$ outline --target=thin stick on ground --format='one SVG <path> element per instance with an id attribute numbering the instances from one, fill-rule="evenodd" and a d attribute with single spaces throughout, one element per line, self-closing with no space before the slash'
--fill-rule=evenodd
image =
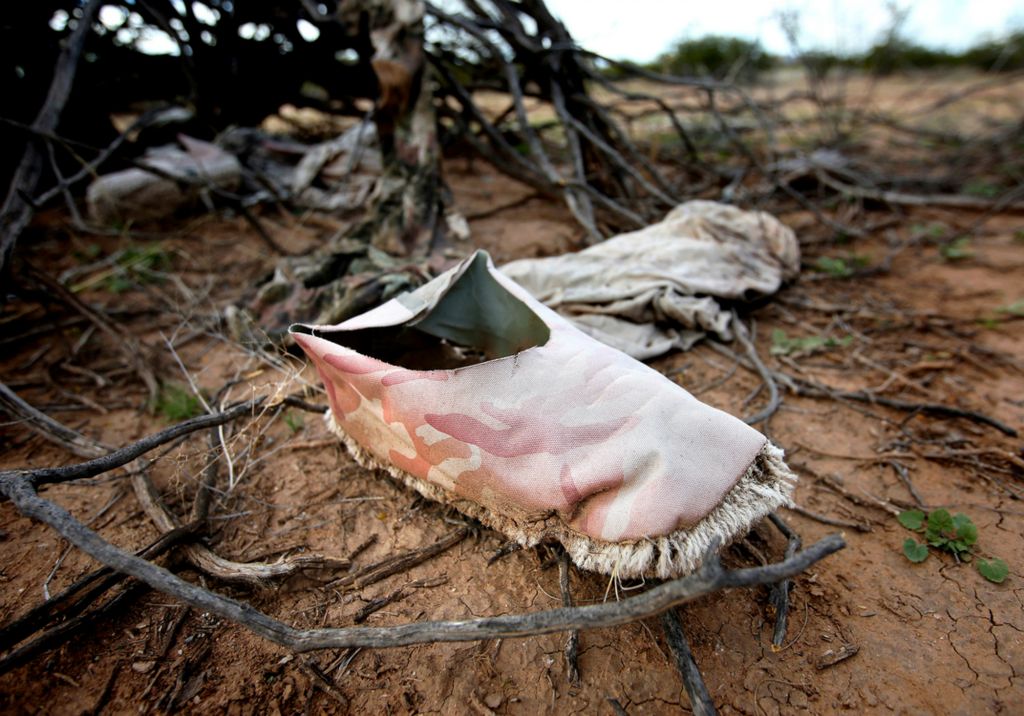
<path id="1" fill-rule="evenodd" d="M 335 571 L 349 568 L 349 560 L 315 555 L 297 555 L 281 559 L 275 562 L 240 562 L 224 558 L 202 544 L 190 544 L 183 547 L 183 554 L 196 568 L 213 577 L 228 582 L 246 584 L 256 587 L 266 587 L 269 582 L 290 576 L 298 572 L 321 571 Z M 159 530 L 169 532 L 180 526 L 180 521 L 167 506 L 153 485 L 144 466 L 132 471 L 131 482 L 140 505 Z"/>
<path id="2" fill-rule="evenodd" d="M 312 658 L 306 657 L 298 661 L 299 666 L 309 675 L 312 677 L 314 685 L 329 696 L 345 710 L 347 711 L 349 705 L 348 700 L 340 690 L 332 678 Z"/>
<path id="3" fill-rule="evenodd" d="M 572 630 L 568 636 L 564 650 L 566 665 L 566 678 L 569 683 L 575 685 L 579 683 L 581 678 L 580 674 L 578 654 L 579 646 L 579 630 Z M 564 550 L 560 550 L 559 559 L 559 582 L 563 607 L 569 608 L 574 607 L 570 588 L 570 559 L 568 553 Z"/>
<path id="4" fill-rule="evenodd" d="M 329 583 L 328 587 L 359 589 L 369 586 L 395 574 L 407 571 L 413 567 L 426 561 L 461 542 L 470 532 L 470 527 L 461 527 L 449 533 L 434 543 L 393 556 L 365 567 L 344 577 Z"/>
<path id="5" fill-rule="evenodd" d="M 760 358 L 753 342 L 746 327 L 739 318 L 738 314 L 734 311 L 732 325 L 734 326 L 736 338 L 744 348 L 750 361 L 762 379 L 769 392 L 769 400 L 767 405 L 760 411 L 751 416 L 743 418 L 744 422 L 751 425 L 767 420 L 777 412 L 782 402 L 777 384 L 772 372 L 765 365 Z"/>
<path id="6" fill-rule="evenodd" d="M 859 532 L 865 533 L 873 531 L 870 525 L 841 519 L 832 517 L 818 513 L 796 504 L 793 504 L 785 507 L 789 510 L 807 518 L 827 525 L 847 529 L 853 529 Z"/>
<path id="7" fill-rule="evenodd" d="M 617 699 L 610 697 L 606 697 L 606 700 L 615 716 L 628 716 L 628 712 L 624 709 Z"/>
<path id="8" fill-rule="evenodd" d="M 129 603 L 138 595 L 147 590 L 147 585 L 136 582 L 130 582 L 117 594 L 98 607 L 88 612 L 76 615 L 42 633 L 34 639 L 16 648 L 0 660 L 0 675 L 24 664 L 42 652 L 55 647 L 69 640 L 77 633 L 93 624 L 98 616 L 109 614 L 122 614 Z"/>
<path id="9" fill-rule="evenodd" d="M 900 480 L 904 485 L 917 505 L 921 506 L 925 505 L 925 501 L 917 490 L 913 482 L 910 477 L 909 472 L 906 466 L 896 460 L 890 460 L 886 463 L 891 466 Z"/>
<path id="10" fill-rule="evenodd" d="M 891 398 L 874 394 L 866 390 L 852 391 L 837 391 L 802 378 L 792 377 L 798 388 L 798 394 L 821 395 L 880 405 L 911 412 L 922 412 L 941 417 L 963 418 L 992 427 L 1011 437 L 1018 437 L 1018 432 L 1000 421 L 980 412 L 937 403 L 920 403 Z"/>
<path id="11" fill-rule="evenodd" d="M 669 609 L 661 615 L 662 626 L 668 643 L 674 656 L 677 668 L 681 676 L 690 701 L 690 706 L 695 716 L 713 716 L 717 712 L 709 694 L 700 671 L 696 664 L 684 633 L 676 609 Z"/>
<path id="12" fill-rule="evenodd" d="M 104 593 L 125 579 L 124 575 L 115 573 L 108 567 L 103 567 L 83 577 L 52 598 L 39 604 L 21 617 L 0 628 L 0 650 L 7 650 L 47 624 L 59 618 L 68 619 L 78 615 Z M 139 552 L 138 556 L 153 560 L 198 533 L 199 524 L 193 523 L 163 535 Z"/>
<path id="13" fill-rule="evenodd" d="M 32 267 L 27 267 L 28 276 L 50 292 L 53 297 L 79 313 L 111 339 L 122 353 L 129 364 L 147 389 L 150 401 L 156 401 L 159 393 L 159 386 L 151 364 L 153 355 L 149 348 L 121 327 L 103 317 L 100 313 L 89 306 L 57 280 Z"/>
<path id="14" fill-rule="evenodd" d="M 508 540 L 497 549 L 488 559 L 487 566 L 491 566 L 505 557 L 523 549 L 523 546 L 519 543 L 513 540 Z"/>
<path id="15" fill-rule="evenodd" d="M 94 458 L 107 454 L 110 450 L 51 418 L 25 401 L 5 384 L 0 382 L 0 408 L 14 418 L 21 421 L 24 426 L 51 442 L 80 457 L 87 458 Z"/>
<path id="16" fill-rule="evenodd" d="M 771 586 L 769 602 L 774 611 L 775 619 L 772 641 L 772 651 L 780 651 L 785 640 L 790 602 L 789 597 L 793 582 L 789 579 L 785 579 Z M 772 523 L 787 540 L 787 547 L 785 553 L 786 558 L 792 557 L 802 545 L 802 541 L 799 535 L 780 517 L 775 513 L 771 513 L 768 518 Z"/>
<path id="17" fill-rule="evenodd" d="M 67 466 L 27 470 L 5 471 L 0 475 L 10 473 L 18 475 L 29 481 L 35 487 L 50 484 L 55 484 L 94 477 L 127 464 L 156 448 L 202 429 L 224 424 L 246 414 L 252 413 L 265 402 L 262 397 L 234 405 L 219 413 L 201 416 L 178 423 L 129 445 L 89 461 Z"/>
<path id="18" fill-rule="evenodd" d="M 401 600 L 408 596 L 415 589 L 435 587 L 449 582 L 447 576 L 441 576 L 436 578 L 415 580 L 404 585 L 394 590 L 390 593 L 382 597 L 374 599 L 359 609 L 353 617 L 353 621 L 358 624 L 364 622 L 370 616 L 383 608 Z"/>
<path id="19" fill-rule="evenodd" d="M 714 350 L 734 360 L 749 371 L 757 373 L 763 377 L 762 369 L 767 370 L 775 381 L 796 395 L 800 396 L 849 400 L 880 405 L 909 412 L 919 412 L 946 418 L 961 418 L 992 427 L 1011 437 L 1017 437 L 1018 432 L 995 418 L 980 412 L 943 404 L 905 401 L 875 394 L 865 390 L 851 391 L 838 390 L 808 379 L 788 374 L 782 371 L 767 369 L 763 362 L 759 368 L 752 360 L 737 353 L 721 343 L 710 341 L 707 345 Z"/>

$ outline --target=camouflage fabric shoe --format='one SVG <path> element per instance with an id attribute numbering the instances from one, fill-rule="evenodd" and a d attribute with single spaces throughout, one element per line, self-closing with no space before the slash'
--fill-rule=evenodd
<path id="1" fill-rule="evenodd" d="M 740 420 L 704 404 L 655 370 L 587 336 L 497 270 L 486 253 L 479 252 L 421 287 L 335 326 L 293 325 L 290 332 L 317 367 L 330 401 L 329 424 L 363 466 L 382 468 L 426 496 L 450 505 L 528 547 L 544 541 L 561 541 L 579 567 L 622 577 L 670 577 L 696 570 L 712 539 L 728 542 L 744 534 L 758 520 L 788 502 L 795 478 L 783 462 L 781 450 Z"/>

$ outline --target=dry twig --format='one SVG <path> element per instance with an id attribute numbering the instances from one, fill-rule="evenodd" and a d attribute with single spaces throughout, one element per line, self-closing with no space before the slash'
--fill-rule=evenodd
<path id="1" fill-rule="evenodd" d="M 696 664 L 684 633 L 676 609 L 670 609 L 661 614 L 662 626 L 668 643 L 671 649 L 690 701 L 690 705 L 695 716 L 712 716 L 717 713 L 703 680 L 702 674 Z"/>

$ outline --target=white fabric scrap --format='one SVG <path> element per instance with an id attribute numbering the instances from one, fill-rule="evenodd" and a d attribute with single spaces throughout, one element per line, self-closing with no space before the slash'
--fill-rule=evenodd
<path id="1" fill-rule="evenodd" d="M 213 187 L 233 192 L 239 185 L 241 178 L 241 165 L 236 157 L 216 145 L 181 134 L 178 139 L 183 149 L 171 144 L 149 149 L 139 163 L 157 170 L 159 175 L 138 166 L 98 177 L 89 184 L 86 195 L 89 216 L 96 224 L 112 224 L 119 221 L 152 220 L 171 215 L 180 207 L 195 203 Z"/>
<path id="2" fill-rule="evenodd" d="M 501 270 L 544 303 L 562 313 L 590 335 L 638 359 L 648 359 L 677 348 L 685 351 L 708 332 L 731 341 L 731 313 L 721 307 L 720 300 L 739 301 L 772 294 L 786 281 L 798 276 L 800 265 L 799 244 L 792 230 L 765 212 L 744 210 L 712 201 L 695 200 L 677 206 L 661 222 L 633 232 L 620 235 L 576 253 L 537 259 L 523 259 L 504 265 Z"/>

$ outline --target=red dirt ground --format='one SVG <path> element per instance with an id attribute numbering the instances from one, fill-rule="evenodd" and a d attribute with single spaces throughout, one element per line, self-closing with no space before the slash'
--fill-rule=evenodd
<path id="1" fill-rule="evenodd" d="M 729 592 L 699 601 L 683 609 L 684 627 L 714 700 L 723 713 L 764 714 L 808 712 L 1017 713 L 1024 711 L 1024 507 L 1019 506 L 1021 442 L 974 423 L 788 394 L 767 429 L 800 475 L 795 503 L 815 513 L 862 525 L 869 531 L 844 530 L 849 546 L 796 580 L 787 643 L 773 652 L 765 589 Z M 156 712 L 181 709 L 201 713 L 611 713 L 610 697 L 631 714 L 673 712 L 690 706 L 656 620 L 581 634 L 581 684 L 566 683 L 562 635 L 358 652 L 345 668 L 336 668 L 341 651 L 296 657 L 235 626 L 148 591 L 121 613 L 102 619 L 68 643 L 0 677 L 0 708 L 6 713 Z M 755 313 L 759 350 L 768 357 L 773 328 L 795 335 L 854 336 L 851 344 L 802 357 L 770 357 L 770 365 L 841 388 L 885 387 L 884 394 L 971 407 L 1024 431 L 1024 340 L 1019 319 L 997 310 L 1024 298 L 1024 253 L 1017 219 L 998 216 L 971 240 L 972 258 L 945 261 L 921 227 L 967 225 L 973 215 L 919 211 L 883 233 L 825 253 L 865 255 L 873 266 L 897 248 L 889 270 L 841 280 L 809 271 Z M 355 465 L 315 416 L 306 415 L 294 431 L 281 419 L 248 427 L 254 457 L 231 494 L 215 505 L 215 551 L 241 561 L 304 552 L 346 557 L 373 535 L 377 541 L 355 559 L 358 566 L 443 537 L 458 517 Z M 296 580 L 264 591 L 210 584 L 298 627 L 346 626 L 361 605 L 416 579 L 445 578 L 371 615 L 369 625 L 516 613 L 560 606 L 557 568 L 545 568 L 536 550 L 514 553 L 487 567 L 503 540 L 484 529 L 438 557 L 361 591 L 346 592 Z M 1 361 L 4 383 L 67 424 L 109 444 L 124 444 L 166 425 L 143 411 L 144 393 L 130 375 L 110 376 L 122 363 L 112 345 L 75 327 L 6 344 Z M 190 331 L 274 266 L 274 260 L 241 221 L 200 219 L 161 241 L 173 269 L 193 294 L 188 316 L 182 292 L 167 282 L 116 295 L 98 286 L 82 295 L 107 307 L 148 309 L 117 317 L 149 342 Z M 0 622 L 6 623 L 42 600 L 45 581 L 53 594 L 97 566 L 47 529 L 20 516 L 6 502 L 0 508 Z M 964 512 L 979 526 L 979 549 L 1007 560 L 1011 573 L 1001 586 L 985 581 L 973 567 L 936 553 L 917 566 L 900 553 L 907 532 L 886 509 L 912 505 L 911 495 L 885 460 L 899 459 L 927 504 Z M 571 250 L 581 235 L 561 206 L 537 199 L 471 224 L 473 239 L 499 261 Z M 315 377 L 295 359 L 279 371 L 214 334 L 199 332 L 179 350 L 200 386 L 214 390 L 230 377 L 244 377 L 233 398 L 279 387 L 289 393 Z M 118 545 L 136 550 L 157 536 L 122 476 L 45 491 Z M 729 360 L 704 346 L 653 363 L 710 404 L 741 415 L 763 404 L 763 395 L 744 403 L 760 380 L 740 368 L 728 381 Z M 94 243 L 104 256 L 124 243 L 121 239 L 73 236 L 49 215 L 20 247 L 28 261 L 55 274 L 84 261 L 74 255 Z M 450 163 L 449 174 L 459 209 L 470 215 L 529 194 L 529 190 L 477 164 Z M 168 502 L 180 510 L 188 505 L 206 440 L 197 437 L 159 462 L 153 476 Z M 71 463 L 75 459 L 10 423 L 0 431 L 4 467 Z M 779 558 L 786 544 L 764 524 L 726 556 L 732 566 Z M 277 215 L 264 216 L 283 241 L 310 242 L 325 230 Z M 571 584 L 578 603 L 600 602 L 609 591 L 606 578 L 574 572 Z M 837 529 L 785 510 L 784 515 L 808 543 Z M 312 681 L 306 659 L 315 659 L 338 685 L 333 696 Z M 781 217 L 803 236 L 813 231 L 810 217 L 797 214 Z M 852 658 L 818 668 L 846 646 L 859 649 Z M 160 656 L 169 626 L 184 614 L 180 627 Z M 107 386 L 68 365 L 108 376 Z M 3 318 L 21 309 L 8 303 Z"/>

